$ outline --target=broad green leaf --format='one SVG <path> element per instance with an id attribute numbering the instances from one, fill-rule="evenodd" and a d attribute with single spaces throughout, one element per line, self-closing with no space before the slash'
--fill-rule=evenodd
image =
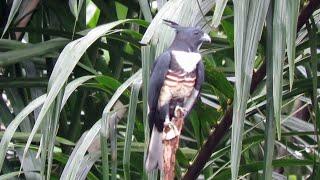
<path id="1" fill-rule="evenodd" d="M 2 39 L 5 33 L 9 27 L 12 21 L 19 9 L 20 5 L 22 1 L 23 0 L 14 0 L 12 5 L 8 19 L 4 29 L 2 33 L 2 35 L 0 39 Z"/>
<path id="2" fill-rule="evenodd" d="M 269 5 L 269 0 L 236 0 L 234 2 L 235 42 L 234 40 L 235 54 L 235 78 L 236 76 L 235 91 L 233 109 L 232 138 L 231 136 L 231 159 L 232 179 L 237 179 L 238 175 L 238 170 L 240 162 L 242 145 L 242 139 L 247 101 L 249 96 L 252 77 L 253 67 L 259 40 L 261 35 L 263 26 Z"/>

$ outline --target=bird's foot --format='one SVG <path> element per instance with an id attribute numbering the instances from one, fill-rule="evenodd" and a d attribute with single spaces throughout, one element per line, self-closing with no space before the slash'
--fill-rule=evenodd
<path id="1" fill-rule="evenodd" d="M 180 117 L 184 117 L 187 113 L 187 112 L 186 108 L 180 107 L 181 106 L 176 106 L 176 107 L 174 111 L 174 116 L 178 118 Z"/>
<path id="2" fill-rule="evenodd" d="M 164 127 L 163 136 L 163 140 L 170 140 L 180 135 L 180 134 L 175 124 L 169 120 L 165 120 L 164 125 L 165 129 Z"/>

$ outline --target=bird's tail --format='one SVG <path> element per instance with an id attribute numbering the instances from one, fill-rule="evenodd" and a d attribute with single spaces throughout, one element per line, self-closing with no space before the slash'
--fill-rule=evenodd
<path id="1" fill-rule="evenodd" d="M 163 150 L 162 143 L 162 132 L 159 132 L 155 126 L 153 126 L 152 134 L 149 143 L 148 151 L 146 161 L 146 169 L 147 171 L 151 171 L 157 168 L 160 169 L 162 169 Z"/>

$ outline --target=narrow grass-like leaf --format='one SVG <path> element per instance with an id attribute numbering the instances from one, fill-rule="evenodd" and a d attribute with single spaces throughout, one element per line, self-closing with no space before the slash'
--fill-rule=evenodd
<path id="1" fill-rule="evenodd" d="M 273 30 L 273 53 L 272 57 L 273 65 L 273 94 L 274 110 L 275 122 L 276 120 L 277 136 L 280 141 L 281 135 L 281 117 L 282 95 L 282 90 L 283 74 L 283 70 L 285 51 L 285 37 L 286 39 L 285 32 L 285 21 L 286 1 L 275 1 L 274 7 Z"/>
<path id="2" fill-rule="evenodd" d="M 234 100 L 231 145 L 231 163 L 232 179 L 237 179 L 242 147 L 242 139 L 247 101 L 249 96 L 252 77 L 253 67 L 259 40 L 261 35 L 263 26 L 269 5 L 269 0 L 240 0 L 234 1 L 235 35 L 235 64 L 236 88 Z"/>
<path id="3" fill-rule="evenodd" d="M 41 105 L 43 104 L 46 98 L 46 94 L 35 99 L 26 106 L 12 121 L 7 128 L 2 138 L 1 137 L 0 148 L 0 171 L 2 168 L 8 146 L 14 134 L 21 123 L 28 115 Z M 83 76 L 85 77 L 78 78 L 68 84 L 65 91 L 61 107 L 63 107 L 71 94 L 74 90 L 86 81 L 94 77 L 95 76 Z"/>
<path id="4" fill-rule="evenodd" d="M 6 154 L 7 149 L 12 137 L 16 130 L 19 126 L 22 121 L 32 112 L 43 103 L 46 97 L 46 95 L 42 95 L 31 102 L 14 118 L 7 128 L 5 132 L 5 133 L 1 139 L 0 148 L 0 169 L 1 171 L 2 167 Z"/>
<path id="5" fill-rule="evenodd" d="M 60 91 L 60 93 L 58 94 L 56 99 L 53 105 L 51 115 L 50 113 L 51 119 L 51 120 L 49 123 L 50 128 L 45 128 L 46 130 L 48 129 L 49 130 L 47 134 L 43 134 L 48 136 L 47 138 L 44 136 L 45 139 L 48 139 L 48 145 L 47 152 L 48 156 L 47 160 L 45 158 L 44 160 L 44 167 L 46 167 L 45 164 L 45 162 L 48 161 L 47 168 L 47 179 L 50 179 L 51 174 L 51 170 L 53 161 L 53 151 L 54 149 L 56 136 L 58 129 L 59 122 L 60 112 L 62 105 L 62 100 L 64 95 L 65 85 Z"/>
<path id="6" fill-rule="evenodd" d="M 109 136 L 110 144 L 111 162 L 111 178 L 112 180 L 116 180 L 117 178 L 117 169 L 118 164 L 117 147 L 117 123 L 116 112 L 112 113 L 110 114 L 112 114 L 111 118 L 107 118 L 108 128 L 106 131 L 106 133 L 109 129 Z M 105 139 L 101 139 L 101 144 L 105 144 L 106 147 L 107 145 L 107 138 L 103 138 Z M 102 155 L 105 156 L 109 155 L 106 153 Z M 108 151 L 104 151 L 102 152 L 106 152 Z M 104 127 L 103 125 L 102 127 Z"/>
<path id="7" fill-rule="evenodd" d="M 83 54 L 91 44 L 95 42 L 98 38 L 102 36 L 108 32 L 116 26 L 126 22 L 130 22 L 130 20 L 121 20 L 118 21 L 99 26 L 89 31 L 87 35 L 81 38 L 71 42 L 67 45 L 61 53 L 57 61 L 49 80 L 48 85 L 48 90 L 47 97 L 36 121 L 26 145 L 24 152 L 25 155 L 31 143 L 33 137 L 37 131 L 51 106 L 66 81 Z"/>
<path id="8" fill-rule="evenodd" d="M 300 0 L 286 0 L 286 6 L 285 15 L 286 15 L 285 19 L 286 37 L 287 51 L 289 67 L 289 73 L 290 91 L 292 88 L 293 81 L 294 79 L 294 69 L 295 65 L 294 63 L 295 59 L 296 41 L 297 24 L 299 11 Z"/>
<path id="9" fill-rule="evenodd" d="M 228 1 L 229 0 L 217 0 L 216 3 L 214 13 L 212 20 L 212 23 L 213 27 L 217 28 L 219 26 L 224 10 Z"/>
<path id="10" fill-rule="evenodd" d="M 106 121 L 110 119 L 111 115 L 111 113 L 107 113 L 106 116 L 106 120 L 101 120 L 100 138 L 101 149 L 102 163 L 102 174 L 103 180 L 109 180 L 109 163 L 108 154 L 109 150 L 107 142 L 108 137 L 109 133 L 109 123 Z"/>
<path id="11" fill-rule="evenodd" d="M 139 4 L 145 20 L 149 22 L 153 21 L 152 20 L 151 7 L 150 9 L 149 1 L 147 0 L 138 0 Z"/>
<path id="12" fill-rule="evenodd" d="M 132 88 L 130 99 L 127 124 L 126 130 L 126 134 L 124 150 L 123 159 L 124 175 L 125 179 L 130 179 L 130 162 L 131 146 L 133 133 L 136 115 L 136 111 L 137 105 L 139 99 L 138 98 L 139 93 L 141 84 L 142 84 L 141 80 L 137 80 L 139 81 L 134 82 Z"/>
<path id="13" fill-rule="evenodd" d="M 0 39 L 0 49 L 10 50 L 20 48 L 24 48 L 32 45 L 29 44 L 20 42 L 21 41 L 14 40 L 4 39 Z"/>
<path id="14" fill-rule="evenodd" d="M 12 5 L 8 19 L 4 29 L 2 33 L 2 35 L 0 39 L 2 39 L 5 33 L 9 27 L 15 15 L 18 11 L 21 3 L 23 1 L 21 0 L 14 0 Z"/>
<path id="15" fill-rule="evenodd" d="M 34 45 L 26 46 L 26 47 L 22 49 L 18 49 L 1 53 L 0 56 L 0 66 L 6 66 L 14 64 L 20 62 L 24 60 L 27 60 L 33 57 L 40 56 L 44 55 L 62 48 L 64 46 L 69 42 L 69 40 L 58 38 L 59 39 L 55 39 L 39 43 Z"/>
<path id="16" fill-rule="evenodd" d="M 273 38 L 273 28 L 272 23 L 273 25 L 274 4 L 274 0 L 271 0 L 270 3 L 267 18 L 267 28 L 266 59 L 267 63 L 266 68 L 266 75 L 267 81 L 266 79 L 267 103 L 266 111 L 267 113 L 266 117 L 265 136 L 264 135 L 265 142 L 264 147 L 263 176 L 265 180 L 271 180 L 272 178 L 272 163 L 274 150 L 275 136 L 275 122 L 274 118 L 273 99 L 273 90 L 272 86 L 273 82 L 273 68 L 272 53 L 273 47 L 272 49 L 273 42 L 272 44 Z"/>
<path id="17" fill-rule="evenodd" d="M 119 98 L 124 91 L 135 81 L 140 78 L 141 80 L 141 70 L 139 70 L 121 85 L 114 94 L 104 109 L 103 114 L 101 119 L 93 125 L 93 126 L 84 137 L 83 142 L 84 143 L 79 144 L 79 148 L 75 148 L 73 152 L 72 153 L 74 154 L 73 158 L 69 158 L 67 165 L 65 167 L 61 176 L 61 179 L 66 180 L 73 179 L 75 178 L 78 171 L 81 163 L 80 163 L 84 157 L 85 153 L 96 136 L 100 131 L 102 125 L 102 121 L 107 121 L 108 114 L 110 113 L 111 109 L 115 103 Z M 105 132 L 101 132 L 102 133 L 106 133 L 104 134 L 109 135 Z"/>
<path id="18" fill-rule="evenodd" d="M 155 48 L 151 45 L 146 45 L 148 46 L 144 46 L 141 48 L 142 64 L 142 69 L 143 85 L 142 89 L 143 95 L 143 116 L 144 132 L 144 136 L 145 142 L 149 142 L 150 136 L 150 131 L 148 119 L 148 89 L 151 65 L 154 60 L 154 52 Z M 143 172 L 143 175 L 144 179 L 149 179 L 154 180 L 152 179 L 157 179 L 157 171 L 151 173 L 147 173 L 144 168 Z M 146 158 L 148 147 L 148 143 L 145 143 L 144 150 L 144 162 Z M 145 162 L 144 165 L 145 168 Z"/>

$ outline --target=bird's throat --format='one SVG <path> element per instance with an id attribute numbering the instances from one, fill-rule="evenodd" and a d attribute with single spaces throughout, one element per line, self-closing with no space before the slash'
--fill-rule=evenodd
<path id="1" fill-rule="evenodd" d="M 173 50 L 172 52 L 172 56 L 173 58 L 182 69 L 187 72 L 191 72 L 195 70 L 198 63 L 201 59 L 201 55 L 202 54 L 193 52 L 177 51 Z"/>

